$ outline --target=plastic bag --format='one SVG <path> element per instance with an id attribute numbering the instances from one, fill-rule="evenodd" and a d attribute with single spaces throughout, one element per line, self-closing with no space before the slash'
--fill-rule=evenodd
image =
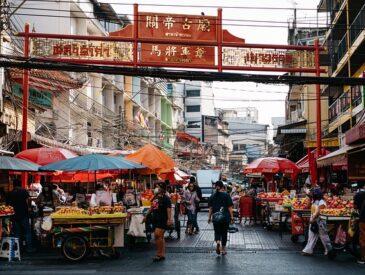
<path id="1" fill-rule="evenodd" d="M 335 244 L 339 244 L 344 245 L 346 242 L 346 234 L 345 229 L 344 231 L 341 224 L 340 224 L 337 230 L 335 240 Z"/>
<path id="2" fill-rule="evenodd" d="M 144 216 L 141 214 L 135 214 L 133 215 L 132 215 L 130 224 L 129 229 L 127 234 L 131 236 L 138 237 L 146 237 L 145 229 L 145 225 L 143 222 Z"/>

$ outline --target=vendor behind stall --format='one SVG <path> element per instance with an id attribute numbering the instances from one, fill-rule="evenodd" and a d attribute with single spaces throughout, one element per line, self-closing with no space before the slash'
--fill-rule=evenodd
<path id="1" fill-rule="evenodd" d="M 52 188 L 49 184 L 45 184 L 42 189 L 42 191 L 39 195 L 36 200 L 36 203 L 39 209 L 41 214 L 43 214 L 43 210 L 48 207 L 49 208 L 55 209 L 60 203 L 58 196 L 53 192 Z"/>
<path id="2" fill-rule="evenodd" d="M 107 190 L 103 184 L 97 184 L 95 194 L 92 194 L 91 200 L 90 201 L 90 205 L 91 207 L 100 206 L 111 206 L 112 204 L 112 195 L 111 191 Z"/>

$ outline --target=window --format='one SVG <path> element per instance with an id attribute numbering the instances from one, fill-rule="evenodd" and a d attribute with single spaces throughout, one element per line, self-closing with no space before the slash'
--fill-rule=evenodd
<path id="1" fill-rule="evenodd" d="M 239 145 L 238 144 L 234 144 L 233 147 L 233 151 L 238 151 L 239 149 Z"/>
<path id="2" fill-rule="evenodd" d="M 190 105 L 192 106 L 187 106 L 186 109 L 187 112 L 200 112 L 200 105 Z"/>
<path id="3" fill-rule="evenodd" d="M 200 128 L 201 124 L 201 122 L 199 121 L 188 121 L 187 128 Z"/>
<path id="4" fill-rule="evenodd" d="M 186 93 L 186 97 L 199 97 L 200 95 L 200 90 L 187 90 Z"/>

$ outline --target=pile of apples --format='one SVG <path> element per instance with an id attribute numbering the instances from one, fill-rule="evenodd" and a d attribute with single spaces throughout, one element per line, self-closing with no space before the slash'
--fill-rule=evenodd
<path id="1" fill-rule="evenodd" d="M 350 209 L 354 208 L 354 201 L 352 200 L 343 200 L 340 198 L 336 196 L 331 197 L 329 196 L 325 196 L 324 198 L 326 202 L 326 208 L 333 209 L 339 209 L 346 208 Z"/>
<path id="2" fill-rule="evenodd" d="M 283 198 L 283 194 L 279 193 L 271 192 L 267 192 L 269 193 L 261 192 L 263 193 L 258 193 L 257 196 L 258 197 L 263 199 L 268 198 Z"/>
<path id="3" fill-rule="evenodd" d="M 292 205 L 292 208 L 295 209 L 301 210 L 310 209 L 311 203 L 309 198 L 302 198 L 300 199 L 296 199 Z"/>
<path id="4" fill-rule="evenodd" d="M 9 215 L 14 214 L 14 210 L 12 206 L 2 205 L 0 205 L 0 215 Z"/>
<path id="5" fill-rule="evenodd" d="M 153 199 L 154 195 L 152 190 L 147 190 L 141 194 L 141 199 L 145 200 L 150 201 Z"/>

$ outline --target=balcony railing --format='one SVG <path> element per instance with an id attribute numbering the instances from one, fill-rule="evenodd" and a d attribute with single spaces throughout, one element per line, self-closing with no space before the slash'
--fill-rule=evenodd
<path id="1" fill-rule="evenodd" d="M 345 92 L 334 102 L 333 102 L 329 108 L 329 121 L 332 122 L 343 113 L 347 111 L 350 107 L 350 92 Z"/>
<path id="2" fill-rule="evenodd" d="M 353 44 L 360 34 L 365 28 L 365 4 L 361 9 L 356 17 L 350 27 L 350 42 L 351 46 Z"/>
<path id="3" fill-rule="evenodd" d="M 340 41 L 338 46 L 337 55 L 338 56 L 337 61 L 339 62 L 343 58 L 347 51 L 347 36 L 346 33 Z"/>

